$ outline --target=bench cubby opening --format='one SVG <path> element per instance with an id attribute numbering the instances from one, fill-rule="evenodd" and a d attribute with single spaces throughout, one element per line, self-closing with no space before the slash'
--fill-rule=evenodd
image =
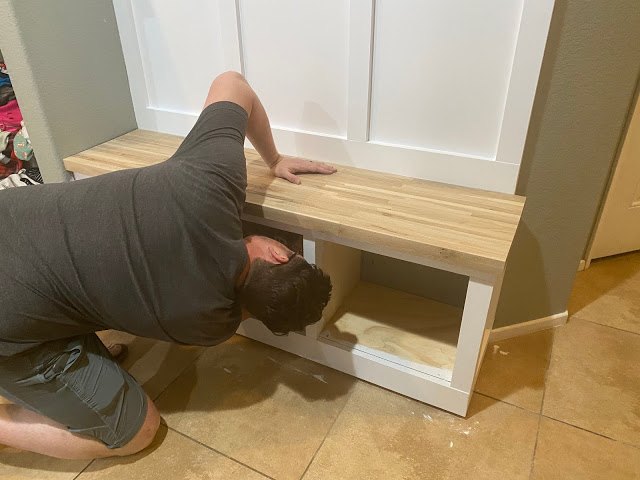
<path id="1" fill-rule="evenodd" d="M 333 287 L 332 297 L 324 312 L 322 320 L 307 330 L 307 335 L 315 335 L 319 340 L 347 350 L 356 350 L 374 355 L 395 364 L 410 368 L 446 381 L 451 381 L 456 355 L 457 344 L 462 320 L 462 307 L 464 296 L 452 305 L 421 295 L 401 290 L 374 281 L 363 273 L 363 255 L 367 253 L 357 249 L 326 241 L 316 241 L 316 258 L 318 266 L 331 276 Z M 395 269 L 402 269 L 404 262 L 388 257 L 385 262 L 396 261 Z M 426 276 L 426 272 L 415 270 L 411 273 Z M 468 279 L 460 275 L 463 281 Z"/>

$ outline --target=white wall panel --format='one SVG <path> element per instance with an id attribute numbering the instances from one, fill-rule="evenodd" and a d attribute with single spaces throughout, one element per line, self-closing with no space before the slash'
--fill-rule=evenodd
<path id="1" fill-rule="evenodd" d="M 347 136 L 348 42 L 349 35 L 348 24 L 349 2 L 342 0 L 326 0 L 319 2 L 288 0 L 240 0 L 240 19 L 245 75 L 262 100 L 274 126 L 286 129 L 300 130 L 330 135 Z"/>
<path id="2" fill-rule="evenodd" d="M 181 3 L 156 0 L 113 0 L 138 127 L 185 136 L 195 123 L 212 78 L 226 69 L 241 70 L 263 101 L 271 120 L 275 142 L 282 153 L 430 180 L 512 193 L 515 188 L 554 0 L 324 0 L 193 0 Z"/>
<path id="3" fill-rule="evenodd" d="M 148 105 L 154 108 L 189 113 L 200 113 L 212 79 L 226 69 L 220 26 L 221 22 L 217 1 L 193 0 L 187 3 L 158 0 L 136 0 L 132 5 L 139 41 L 145 79 L 147 85 Z"/>
<path id="4" fill-rule="evenodd" d="M 375 19 L 370 140 L 379 142 L 474 156 L 495 159 L 522 11 L 522 0 L 376 0 Z"/>

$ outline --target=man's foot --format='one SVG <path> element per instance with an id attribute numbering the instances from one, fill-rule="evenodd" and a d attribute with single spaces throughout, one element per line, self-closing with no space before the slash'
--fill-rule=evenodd
<path id="1" fill-rule="evenodd" d="M 113 359 L 120 363 L 125 359 L 128 353 L 128 349 L 127 345 L 123 344 L 111 344 L 106 346 Z"/>

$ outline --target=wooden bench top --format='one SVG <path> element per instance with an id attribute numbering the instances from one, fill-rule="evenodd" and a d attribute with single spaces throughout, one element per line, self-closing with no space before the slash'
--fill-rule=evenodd
<path id="1" fill-rule="evenodd" d="M 331 236 L 350 240 L 355 245 L 373 245 L 378 252 L 390 251 L 458 267 L 452 271 L 496 274 L 502 271 L 524 206 L 524 197 L 468 188 L 337 165 L 338 172 L 332 175 L 303 175 L 302 185 L 294 185 L 282 179 L 273 177 L 256 152 L 247 149 L 248 184 L 245 214 Z M 92 176 L 123 169 L 142 167 L 161 162 L 171 156 L 182 141 L 182 137 L 141 130 L 136 130 L 63 160 L 66 170 Z"/>

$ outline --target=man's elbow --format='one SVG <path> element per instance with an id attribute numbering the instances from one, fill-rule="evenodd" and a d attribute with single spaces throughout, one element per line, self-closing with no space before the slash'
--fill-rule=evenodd
<path id="1" fill-rule="evenodd" d="M 240 83 L 247 84 L 245 77 L 239 72 L 231 70 L 224 72 L 215 77 L 212 83 L 212 86 L 217 83 L 218 84 L 224 83 L 225 84 L 229 84 Z"/>
<path id="2" fill-rule="evenodd" d="M 226 71 L 215 78 L 210 87 L 208 96 L 205 103 L 205 107 L 212 103 L 222 101 L 228 101 L 236 103 L 245 109 L 250 116 L 251 113 L 255 94 L 241 73 L 234 71 Z"/>

